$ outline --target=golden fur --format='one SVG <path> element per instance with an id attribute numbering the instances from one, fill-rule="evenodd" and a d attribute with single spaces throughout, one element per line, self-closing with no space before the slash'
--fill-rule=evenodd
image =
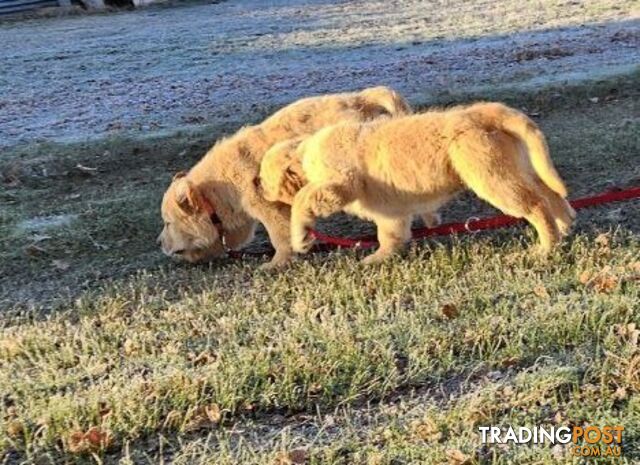
<path id="1" fill-rule="evenodd" d="M 478 103 L 468 106 L 364 123 L 347 123 L 330 126 L 303 140 L 282 144 L 275 149 L 290 153 L 277 155 L 289 166 L 299 167 L 304 186 L 295 195 L 292 209 L 291 232 L 293 251 L 306 252 L 313 242 L 308 233 L 317 217 L 325 217 L 342 210 L 376 223 L 380 245 L 376 252 L 364 259 L 369 263 L 380 261 L 399 250 L 409 238 L 411 217 L 417 212 L 436 210 L 466 187 L 506 214 L 525 219 L 538 231 L 542 251 L 549 251 L 569 229 L 576 214 L 565 199 L 567 192 L 550 159 L 545 138 L 535 123 L 520 112 L 498 103 Z M 264 197 L 281 196 L 286 178 L 263 169 Z M 270 153 L 264 160 L 269 163 Z"/>
<path id="2" fill-rule="evenodd" d="M 305 138 L 305 136 L 277 143 L 266 152 L 261 162 L 259 178 L 262 189 L 263 197 L 268 201 L 284 203 L 288 205 L 293 205 L 295 196 L 308 182 L 302 167 L 302 161 L 296 149 Z M 426 226 L 431 228 L 437 226 L 441 221 L 440 215 L 437 211 L 437 205 L 433 210 L 423 211 L 418 215 Z"/>
<path id="3" fill-rule="evenodd" d="M 279 266 L 287 262 L 292 256 L 290 234 L 290 205 L 265 201 L 257 181 L 261 159 L 266 151 L 277 142 L 314 133 L 319 129 L 340 121 L 368 121 L 382 115 L 411 114 L 410 106 L 396 93 L 387 87 L 374 87 L 360 92 L 313 97 L 300 100 L 278 111 L 259 125 L 243 128 L 234 135 L 215 144 L 203 158 L 187 173 L 178 173 L 163 197 L 161 209 L 164 227 L 158 239 L 165 254 L 192 262 L 206 260 L 223 255 L 226 247 L 237 250 L 252 240 L 257 220 L 264 225 L 276 252 L 268 266 Z M 213 218 L 221 222 L 215 225 Z"/>

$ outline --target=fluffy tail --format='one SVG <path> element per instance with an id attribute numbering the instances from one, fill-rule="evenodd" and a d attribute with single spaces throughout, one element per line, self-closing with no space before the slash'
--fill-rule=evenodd
<path id="1" fill-rule="evenodd" d="M 399 94 L 389 87 L 381 86 L 368 88 L 360 92 L 360 96 L 370 104 L 380 106 L 388 113 L 393 116 L 408 115 L 414 112 L 406 100 Z"/>
<path id="2" fill-rule="evenodd" d="M 546 138 L 537 125 L 523 113 L 499 103 L 480 103 L 467 108 L 469 110 L 479 110 L 474 112 L 474 118 L 479 117 L 482 124 L 505 132 L 521 140 L 526 146 L 532 166 L 536 173 L 548 187 L 564 198 L 567 198 L 567 189 L 555 168 L 550 157 Z"/>

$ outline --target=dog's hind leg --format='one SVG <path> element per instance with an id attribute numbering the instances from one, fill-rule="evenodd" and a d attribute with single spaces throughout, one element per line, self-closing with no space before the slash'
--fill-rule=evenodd
<path id="1" fill-rule="evenodd" d="M 567 201 L 541 181 L 539 181 L 539 190 L 542 195 L 547 201 L 556 224 L 561 235 L 565 236 L 569 234 L 571 227 L 576 216 L 576 212 Z"/>
<path id="2" fill-rule="evenodd" d="M 402 249 L 411 236 L 411 216 L 400 218 L 374 217 L 374 221 L 377 227 L 377 236 L 380 245 L 376 252 L 364 258 L 361 263 L 368 264 L 373 264 L 381 262 L 393 255 Z"/>
<path id="3" fill-rule="evenodd" d="M 332 182 L 330 183 L 311 183 L 306 185 L 296 194 L 292 208 L 291 233 L 291 238 L 293 250 L 300 253 L 306 253 L 313 244 L 313 240 L 308 231 L 314 226 L 316 218 L 327 217 L 340 211 L 355 198 L 352 188 L 339 183 Z"/>
<path id="4" fill-rule="evenodd" d="M 478 196 L 506 214 L 519 218 L 525 218 L 538 232 L 541 252 L 548 253 L 560 239 L 560 233 L 548 201 L 530 178 L 529 174 L 521 172 L 518 162 L 518 152 L 511 139 L 501 133 L 488 133 L 482 130 L 468 130 L 449 146 L 450 158 L 454 168 L 466 186 L 475 192 Z"/>

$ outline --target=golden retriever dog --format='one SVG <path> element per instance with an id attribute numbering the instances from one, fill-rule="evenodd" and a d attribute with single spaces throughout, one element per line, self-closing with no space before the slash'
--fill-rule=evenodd
<path id="1" fill-rule="evenodd" d="M 276 144 L 266 152 L 261 162 L 259 178 L 263 196 L 268 201 L 284 203 L 288 205 L 293 205 L 295 196 L 308 182 L 303 170 L 300 155 L 297 149 L 305 137 L 286 140 Z M 421 212 L 418 216 L 422 219 L 424 225 L 431 228 L 441 224 L 441 217 L 437 210 Z M 429 204 L 426 208 L 432 208 Z M 437 204 L 432 207 L 437 208 Z"/>
<path id="2" fill-rule="evenodd" d="M 192 262 L 198 262 L 222 256 L 227 248 L 239 249 L 252 240 L 256 224 L 260 222 L 264 225 L 276 254 L 264 268 L 284 265 L 292 256 L 290 233 L 290 206 L 282 203 L 270 202 L 263 198 L 258 180 L 261 159 L 266 151 L 277 142 L 314 133 L 319 129 L 342 121 L 364 122 L 385 115 L 403 115 L 411 113 L 411 109 L 402 97 L 387 87 L 374 87 L 355 93 L 348 93 L 305 98 L 281 109 L 260 124 L 243 128 L 234 135 L 216 143 L 200 161 L 187 172 L 177 173 L 163 198 L 161 210 L 164 226 L 158 240 L 165 255 Z"/>
<path id="3" fill-rule="evenodd" d="M 349 122 L 328 127 L 302 140 L 279 146 L 278 150 L 289 151 L 289 171 L 282 176 L 270 176 L 267 167 L 262 171 L 264 197 L 291 197 L 291 188 L 301 186 L 293 200 L 291 226 L 292 249 L 297 252 L 307 252 L 313 241 L 308 232 L 318 217 L 326 217 L 341 210 L 375 222 L 380 246 L 377 251 L 364 259 L 366 263 L 379 262 L 401 249 L 410 237 L 410 220 L 416 212 L 434 212 L 459 192 L 467 188 L 508 215 L 526 219 L 538 232 L 541 252 L 548 252 L 570 228 L 576 214 L 566 200 L 567 190 L 551 161 L 545 137 L 535 123 L 522 113 L 499 103 L 479 103 L 467 106 L 363 123 Z"/>

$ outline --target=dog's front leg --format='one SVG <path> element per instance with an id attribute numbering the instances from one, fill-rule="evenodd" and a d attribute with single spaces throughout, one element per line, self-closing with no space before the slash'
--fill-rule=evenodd
<path id="1" fill-rule="evenodd" d="M 385 260 L 402 249 L 411 236 L 411 217 L 398 218 L 376 217 L 374 221 L 377 227 L 377 235 L 380 246 L 376 252 L 362 259 L 362 264 L 374 264 Z"/>
<path id="2" fill-rule="evenodd" d="M 292 251 L 290 233 L 290 222 L 291 218 L 290 211 L 290 207 L 283 204 L 276 204 L 263 211 L 261 222 L 264 226 L 275 250 L 275 253 L 270 262 L 261 265 L 260 269 L 267 269 L 280 268 L 289 263 L 293 255 Z"/>
<path id="3" fill-rule="evenodd" d="M 318 217 L 327 217 L 342 210 L 348 204 L 354 200 L 353 188 L 334 182 L 317 184 L 309 183 L 296 194 L 292 208 L 291 231 L 292 246 L 294 251 L 300 253 L 306 253 L 311 247 L 314 241 L 309 232 Z"/>
<path id="4" fill-rule="evenodd" d="M 267 232 L 271 243 L 275 250 L 275 253 L 270 262 L 261 265 L 260 269 L 270 269 L 283 267 L 290 261 L 293 255 L 291 246 L 290 229 L 291 210 L 289 206 L 278 202 L 269 202 L 257 196 L 245 202 L 245 208 L 251 216 L 263 224 Z"/>
<path id="5" fill-rule="evenodd" d="M 314 242 L 313 237 L 309 234 L 309 230 L 314 226 L 316 217 L 310 204 L 312 200 L 311 195 L 314 192 L 315 186 L 311 184 L 306 184 L 296 195 L 292 204 L 290 233 L 292 249 L 296 252 L 301 253 L 305 253 L 310 249 Z"/>

